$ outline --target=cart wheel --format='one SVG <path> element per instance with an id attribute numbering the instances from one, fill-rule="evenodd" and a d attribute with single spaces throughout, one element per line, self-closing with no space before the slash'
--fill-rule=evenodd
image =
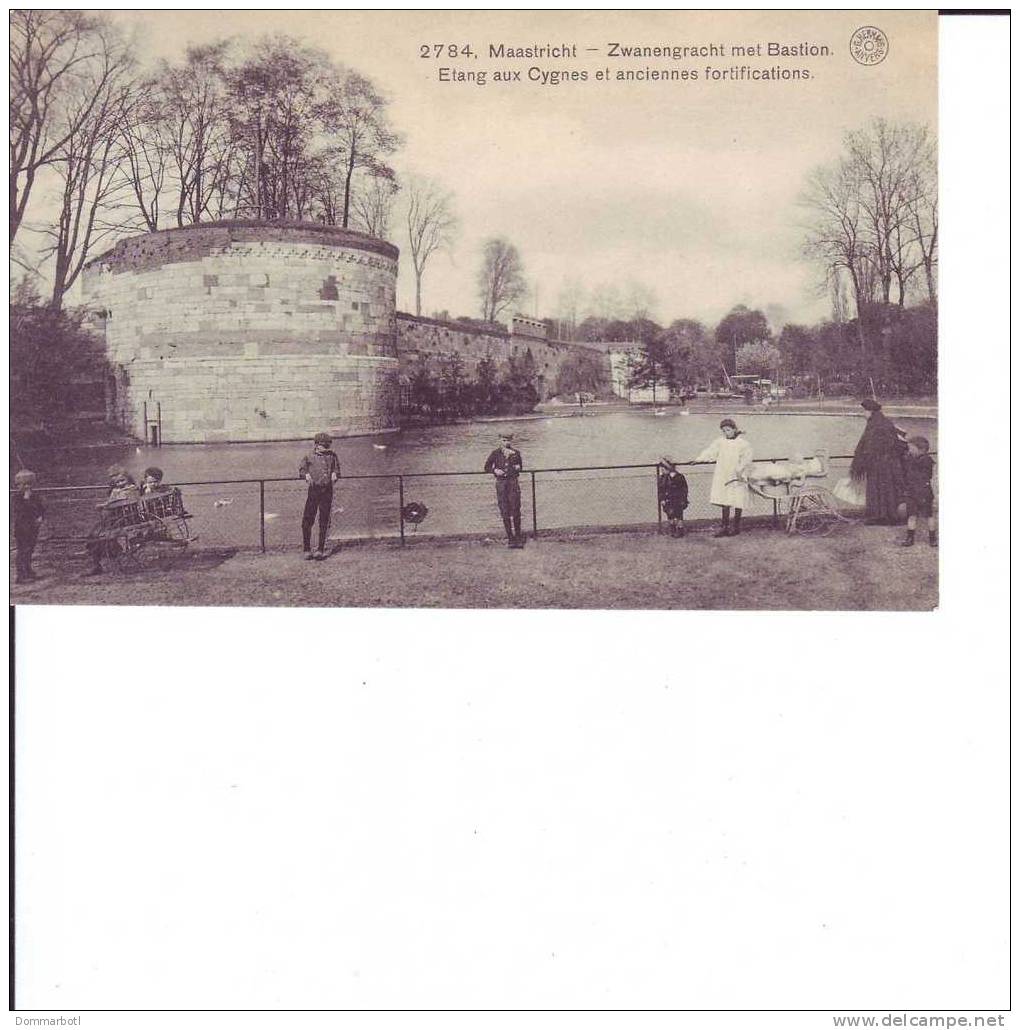
<path id="1" fill-rule="evenodd" d="M 791 531 L 803 535 L 811 535 L 824 536 L 830 534 L 835 527 L 836 522 L 832 517 L 825 513 L 818 511 L 803 511 L 798 513 L 791 526 Z"/>
<path id="2" fill-rule="evenodd" d="M 177 546 L 186 546 L 192 538 L 188 520 L 179 516 L 169 516 L 162 519 L 163 532 L 165 537 L 165 541 Z"/>
<path id="3" fill-rule="evenodd" d="M 158 569 L 166 571 L 172 568 L 175 558 L 179 556 L 188 543 L 190 536 L 187 521 L 177 517 L 162 517 L 154 516 L 129 539 L 129 551 L 126 561 L 130 568 L 137 570 Z"/>
<path id="4" fill-rule="evenodd" d="M 125 573 L 136 571 L 142 566 L 138 558 L 139 538 L 129 533 L 109 540 L 107 544 L 106 556 L 114 563 L 118 571 Z"/>
<path id="5" fill-rule="evenodd" d="M 144 571 L 159 564 L 160 554 L 149 546 L 149 541 L 139 537 L 133 537 L 123 542 L 122 552 L 117 557 L 118 570 L 124 573 L 131 573 Z"/>

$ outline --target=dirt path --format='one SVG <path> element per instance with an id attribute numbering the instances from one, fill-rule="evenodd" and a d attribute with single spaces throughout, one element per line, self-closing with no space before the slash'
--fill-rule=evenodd
<path id="1" fill-rule="evenodd" d="M 39 582 L 12 587 L 12 601 L 19 604 L 234 605 L 356 607 L 726 609 L 930 610 L 937 605 L 938 552 L 921 539 L 913 549 L 896 546 L 902 529 L 856 526 L 841 528 L 828 537 L 793 537 L 763 528 L 749 528 L 738 538 L 716 539 L 703 530 L 680 540 L 645 532 L 543 538 L 516 552 L 495 541 L 421 541 L 403 549 L 389 542 L 345 548 L 324 562 L 305 562 L 295 551 L 267 553 L 197 550 L 170 570 L 83 577 L 83 561 L 38 562 Z"/>

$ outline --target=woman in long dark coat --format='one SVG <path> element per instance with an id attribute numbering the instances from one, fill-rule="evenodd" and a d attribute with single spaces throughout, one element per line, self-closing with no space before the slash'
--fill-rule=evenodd
<path id="1" fill-rule="evenodd" d="M 882 413 L 880 404 L 871 398 L 862 401 L 862 407 L 871 412 L 865 429 L 857 445 L 850 469 L 851 477 L 857 481 L 864 480 L 866 497 L 865 512 L 866 521 L 872 524 L 895 524 L 898 520 L 898 508 L 904 496 L 905 481 L 902 460 L 906 445 L 894 424 Z"/>

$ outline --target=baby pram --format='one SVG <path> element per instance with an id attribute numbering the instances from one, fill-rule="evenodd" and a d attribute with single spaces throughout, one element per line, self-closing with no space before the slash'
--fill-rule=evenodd
<path id="1" fill-rule="evenodd" d="M 836 498 L 824 483 L 829 473 L 828 454 L 819 450 L 809 458 L 796 457 L 780 461 L 753 461 L 744 474 L 752 494 L 773 501 L 775 513 L 785 515 L 787 533 L 828 535 L 837 525 L 856 521 L 843 515 L 838 509 Z"/>

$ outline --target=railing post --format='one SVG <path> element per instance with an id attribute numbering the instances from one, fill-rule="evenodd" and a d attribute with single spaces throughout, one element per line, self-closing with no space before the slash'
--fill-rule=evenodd
<path id="1" fill-rule="evenodd" d="M 537 522 L 536 491 L 536 475 L 534 471 L 530 471 L 531 487 L 532 515 L 533 540 L 537 540 L 537 535 L 538 531 Z"/>
<path id="2" fill-rule="evenodd" d="M 262 553 L 266 552 L 265 529 L 265 480 L 259 480 L 259 502 L 260 524 L 259 528 L 260 532 L 260 548 Z"/>
<path id="3" fill-rule="evenodd" d="M 659 495 L 659 467 L 657 464 L 654 469 L 655 481 L 655 490 L 657 514 L 657 534 L 662 534 L 662 504 Z"/>
<path id="4" fill-rule="evenodd" d="M 405 531 L 404 508 L 404 491 L 403 476 L 398 476 L 398 494 L 399 516 L 399 524 L 400 542 L 401 546 L 405 546 Z"/>
<path id="5" fill-rule="evenodd" d="M 773 497 L 772 529 L 779 529 L 779 521 L 778 498 Z"/>
<path id="6" fill-rule="evenodd" d="M 149 438 L 148 414 L 147 411 L 147 401 L 143 401 L 143 432 L 142 434 L 144 445 L 148 446 Z"/>
<path id="7" fill-rule="evenodd" d="M 161 408 L 161 401 L 157 401 L 157 447 L 162 447 L 162 431 Z"/>

